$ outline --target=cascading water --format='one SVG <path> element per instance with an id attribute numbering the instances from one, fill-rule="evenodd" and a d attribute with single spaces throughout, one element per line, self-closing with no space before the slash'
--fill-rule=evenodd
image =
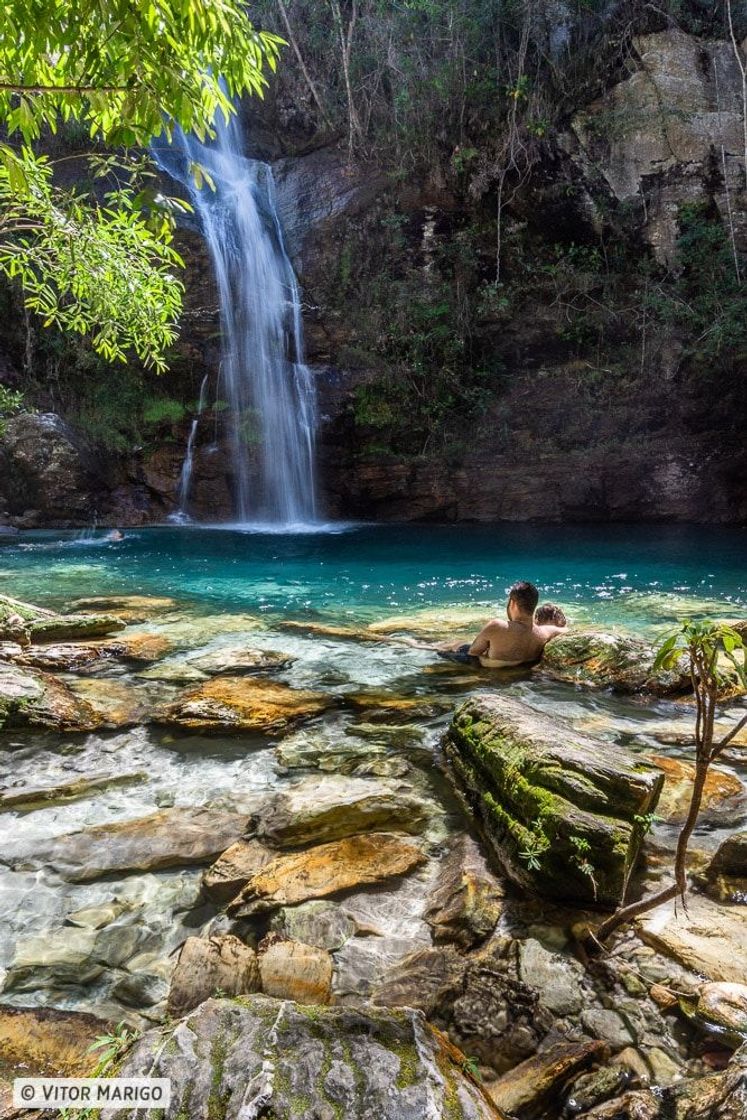
<path id="1" fill-rule="evenodd" d="M 157 158 L 166 171 L 187 186 L 210 250 L 219 290 L 222 337 L 222 351 L 219 396 L 224 394 L 231 411 L 236 515 L 240 522 L 293 526 L 315 522 L 315 394 L 312 375 L 305 363 L 299 288 L 285 246 L 276 207 L 273 176 L 269 165 L 243 157 L 240 128 L 235 118 L 218 124 L 216 140 L 208 147 L 178 131 L 170 148 L 159 148 Z M 196 164 L 207 170 L 215 185 L 197 185 L 191 169 Z"/>
<path id="2" fill-rule="evenodd" d="M 208 378 L 207 373 L 203 378 L 201 385 L 197 410 L 191 424 L 185 455 L 182 466 L 177 491 L 177 510 L 169 519 L 178 523 L 190 520 L 187 508 L 189 498 L 194 460 L 194 447 L 199 421 L 205 407 Z"/>

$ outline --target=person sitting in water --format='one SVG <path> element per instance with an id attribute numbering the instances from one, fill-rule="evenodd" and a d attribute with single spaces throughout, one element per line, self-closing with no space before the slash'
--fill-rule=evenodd
<path id="1" fill-rule="evenodd" d="M 555 604 L 547 602 L 539 606 L 535 612 L 534 621 L 537 626 L 553 625 L 563 630 L 567 628 L 567 620 L 566 616 L 561 608 Z"/>
<path id="2" fill-rule="evenodd" d="M 122 531 L 115 528 L 110 531 L 107 535 L 106 540 L 113 542 L 119 542 L 124 540 L 124 535 Z"/>
<path id="3" fill-rule="evenodd" d="M 507 621 L 495 619 L 488 622 L 471 644 L 461 646 L 455 650 L 439 651 L 439 655 L 447 659 L 470 663 L 477 659 L 484 668 L 508 668 L 532 663 L 540 659 L 547 641 L 566 630 L 566 621 L 563 612 L 552 604 L 545 604 L 541 610 L 541 623 L 536 619 L 534 613 L 539 597 L 536 587 L 527 581 L 519 581 L 510 588 L 507 605 Z"/>

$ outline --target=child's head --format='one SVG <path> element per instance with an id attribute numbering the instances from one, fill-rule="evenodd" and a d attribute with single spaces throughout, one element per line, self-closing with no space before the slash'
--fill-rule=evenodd
<path id="1" fill-rule="evenodd" d="M 539 625 L 555 625 L 561 627 L 565 627 L 568 623 L 565 615 L 561 608 L 554 604 L 550 603 L 545 603 L 538 607 L 535 613 L 535 623 Z"/>

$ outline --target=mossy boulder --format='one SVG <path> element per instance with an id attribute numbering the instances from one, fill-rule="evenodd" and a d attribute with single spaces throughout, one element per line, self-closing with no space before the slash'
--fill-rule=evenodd
<path id="1" fill-rule="evenodd" d="M 41 643 L 80 640 L 108 635 L 124 629 L 125 623 L 117 617 L 103 613 L 93 614 L 62 614 L 32 605 L 0 594 L 0 641 L 18 641 L 24 646 L 32 642 Z"/>
<path id="2" fill-rule="evenodd" d="M 144 1034 L 124 1061 L 118 1076 L 165 1077 L 171 1080 L 172 1102 L 166 1115 L 173 1120 L 203 1117 L 261 1117 L 265 1120 L 299 1120 L 313 1117 L 343 1120 L 494 1120 L 504 1115 L 464 1071 L 466 1059 L 416 1011 L 309 1006 L 253 995 L 233 1000 L 209 999 L 165 1034 L 160 1027 Z M 117 1120 L 118 1112 L 102 1110 L 102 1120 Z"/>
<path id="3" fill-rule="evenodd" d="M 557 680 L 591 687 L 608 688 L 618 693 L 631 694 L 643 692 L 660 696 L 687 695 L 691 690 L 690 679 L 685 661 L 672 671 L 654 671 L 655 648 L 643 640 L 630 635 L 608 634 L 591 630 L 574 630 L 551 639 L 545 648 L 540 669 Z"/>
<path id="4" fill-rule="evenodd" d="M 443 744 L 447 771 L 465 807 L 482 831 L 489 846 L 509 876 L 521 886 L 549 898 L 568 903 L 615 905 L 620 899 L 626 877 L 639 852 L 643 832 L 638 819 L 654 811 L 663 783 L 662 772 L 619 746 L 577 732 L 564 720 L 545 716 L 506 696 L 475 696 L 457 710 Z"/>
<path id="5" fill-rule="evenodd" d="M 28 727 L 45 728 L 61 731 L 92 731 L 100 727 L 103 721 L 99 713 L 83 698 L 75 695 L 66 683 L 47 673 L 9 663 L 0 662 L 0 728 Z"/>

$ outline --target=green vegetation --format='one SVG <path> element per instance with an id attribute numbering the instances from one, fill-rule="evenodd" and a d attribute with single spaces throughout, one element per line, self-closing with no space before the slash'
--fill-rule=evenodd
<path id="1" fill-rule="evenodd" d="M 89 149 L 99 141 L 119 149 L 145 145 L 178 124 L 203 136 L 210 133 L 216 114 L 230 115 L 232 98 L 245 92 L 261 93 L 266 82 L 264 67 L 275 68 L 280 39 L 254 28 L 238 0 L 146 0 L 134 6 L 126 0 L 12 0 L 0 25 L 0 116 L 11 142 L 0 144 L 0 271 L 23 286 L 27 308 L 41 315 L 45 325 L 91 336 L 93 347 L 108 360 L 123 360 L 129 350 L 158 370 L 165 368 L 164 353 L 175 337 L 182 290 L 173 273 L 182 262 L 171 245 L 174 208 L 185 205 L 160 197 L 149 182 L 148 163 L 140 156 L 103 157 Z M 71 139 L 86 137 L 88 150 L 75 153 L 93 177 L 106 180 L 105 190 L 63 187 L 55 177 L 55 162 L 32 144 L 47 140 L 62 125 L 72 129 Z"/>
<path id="2" fill-rule="evenodd" d="M 592 938 L 598 944 L 604 943 L 616 929 L 659 905 L 679 897 L 684 903 L 687 890 L 687 865 L 689 840 L 697 823 L 706 781 L 710 767 L 747 723 L 747 714 L 738 720 L 728 733 L 716 741 L 714 726 L 718 699 L 723 689 L 735 686 L 747 688 L 747 649 L 740 634 L 728 625 L 707 620 L 698 622 L 687 620 L 660 645 L 655 665 L 656 670 L 673 670 L 682 658 L 687 659 L 695 698 L 695 769 L 690 803 L 687 815 L 678 837 L 673 870 L 673 883 L 633 904 L 623 905 L 599 926 Z"/>

